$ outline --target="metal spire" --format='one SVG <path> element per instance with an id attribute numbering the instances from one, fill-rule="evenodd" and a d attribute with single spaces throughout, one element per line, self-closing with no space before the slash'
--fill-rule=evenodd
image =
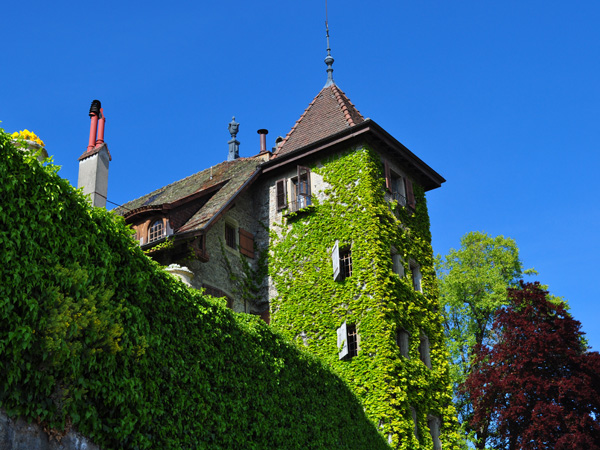
<path id="1" fill-rule="evenodd" d="M 327 56 L 324 61 L 327 66 L 327 81 L 324 87 L 327 87 L 335 84 L 333 78 L 333 70 L 332 66 L 335 59 L 331 56 L 331 52 L 329 40 L 329 34 L 327 16 L 327 0 L 326 2 L 326 26 L 327 48 Z"/>

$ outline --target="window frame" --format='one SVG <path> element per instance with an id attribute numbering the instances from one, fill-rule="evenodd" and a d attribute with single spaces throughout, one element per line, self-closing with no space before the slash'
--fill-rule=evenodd
<path id="1" fill-rule="evenodd" d="M 237 251 L 238 249 L 237 235 L 236 230 L 237 232 L 237 226 L 229 221 L 225 221 L 224 226 L 224 239 L 226 248 Z"/>
<path id="2" fill-rule="evenodd" d="M 166 236 L 166 229 L 163 218 L 159 218 L 161 219 L 156 219 L 150 222 L 150 226 L 148 227 L 147 240 L 146 244 L 150 244 L 160 240 Z M 158 230 L 155 229 L 155 225 L 159 225 Z"/>

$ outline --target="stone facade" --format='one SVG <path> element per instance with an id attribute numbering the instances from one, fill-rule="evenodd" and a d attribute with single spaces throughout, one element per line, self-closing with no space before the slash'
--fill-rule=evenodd
<path id="1" fill-rule="evenodd" d="M 100 450 L 100 448 L 89 440 L 73 430 L 68 432 L 59 440 L 49 438 L 47 434 L 40 425 L 33 423 L 28 423 L 22 419 L 10 419 L 4 411 L 0 411 L 0 450 Z"/>

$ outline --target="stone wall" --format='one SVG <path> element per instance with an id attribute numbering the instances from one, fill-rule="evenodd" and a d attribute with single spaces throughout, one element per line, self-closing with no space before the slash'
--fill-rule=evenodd
<path id="1" fill-rule="evenodd" d="M 68 432 L 59 442 L 55 440 L 50 440 L 47 435 L 43 430 L 41 426 L 33 423 L 29 424 L 24 419 L 12 419 L 8 417 L 4 411 L 0 411 L 0 450 L 100 450 L 100 448 L 78 433 L 73 431 Z"/>
<path id="2" fill-rule="evenodd" d="M 213 225 L 206 235 L 206 244 L 209 261 L 205 262 L 194 260 L 187 266 L 194 274 L 191 281 L 192 287 L 199 289 L 205 284 L 212 286 L 221 290 L 233 301 L 232 309 L 237 312 L 256 313 L 252 305 L 240 298 L 237 292 L 235 283 L 231 281 L 227 261 L 237 277 L 242 277 L 243 275 L 240 259 L 245 257 L 237 249 L 233 249 L 225 245 L 225 224 L 228 223 L 236 229 L 236 237 L 239 245 L 239 227 L 250 232 L 256 237 L 257 231 L 261 228 L 257 222 L 251 193 L 245 192 L 238 197 L 233 207 Z M 251 266 L 255 267 L 258 255 L 254 259 L 246 258 Z"/>

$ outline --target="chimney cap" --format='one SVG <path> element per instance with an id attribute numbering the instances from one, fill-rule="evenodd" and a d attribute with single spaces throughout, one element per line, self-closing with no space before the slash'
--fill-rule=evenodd
<path id="1" fill-rule="evenodd" d="M 101 102 L 98 100 L 93 100 L 90 107 L 89 115 L 92 116 L 97 115 L 97 117 L 100 113 L 101 106 Z"/>
<path id="2" fill-rule="evenodd" d="M 264 135 L 268 134 L 268 130 L 266 129 L 261 129 L 257 130 L 257 133 L 263 135 Z"/>

